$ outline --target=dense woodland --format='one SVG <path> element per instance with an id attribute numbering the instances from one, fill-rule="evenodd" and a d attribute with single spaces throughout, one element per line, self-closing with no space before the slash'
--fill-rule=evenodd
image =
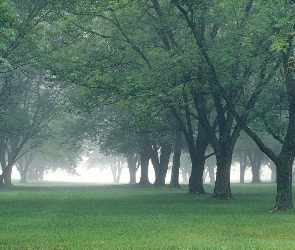
<path id="1" fill-rule="evenodd" d="M 172 173 L 170 187 L 179 188 L 180 160 L 182 153 L 190 155 L 189 193 L 204 194 L 203 178 L 205 167 L 212 172 L 216 164 L 215 186 L 212 198 L 231 199 L 230 172 L 233 161 L 240 164 L 242 183 L 245 167 L 252 167 L 253 182 L 259 182 L 259 170 L 262 165 L 269 165 L 275 175 L 272 180 L 277 182 L 276 202 L 273 211 L 292 209 L 292 175 L 295 150 L 295 70 L 294 46 L 295 26 L 295 0 L 285 0 L 266 1 L 260 0 L 209 1 L 201 0 L 86 0 L 82 1 L 76 0 L 0 0 L 0 151 L 3 185 L 10 187 L 12 167 L 17 166 L 23 182 L 28 178 L 42 178 L 44 171 L 64 167 L 73 172 L 82 156 L 93 152 L 97 147 L 103 154 L 126 158 L 130 174 L 130 183 L 136 183 L 136 170 L 140 168 L 140 185 L 150 185 L 148 167 L 151 162 L 154 169 L 156 186 L 164 186 L 170 159 L 172 159 Z"/>

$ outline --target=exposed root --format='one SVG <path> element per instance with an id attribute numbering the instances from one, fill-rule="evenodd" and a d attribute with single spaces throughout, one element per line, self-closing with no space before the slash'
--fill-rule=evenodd
<path id="1" fill-rule="evenodd" d="M 287 207 L 283 207 L 275 206 L 274 208 L 269 211 L 271 213 L 283 211 L 293 211 L 293 208 Z"/>
<path id="2" fill-rule="evenodd" d="M 271 212 L 272 213 L 280 211 L 279 210 L 279 208 L 277 206 L 275 207 L 268 212 Z"/>

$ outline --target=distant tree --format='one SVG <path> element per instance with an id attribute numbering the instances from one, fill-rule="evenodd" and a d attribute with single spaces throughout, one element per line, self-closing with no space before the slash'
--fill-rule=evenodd
<path id="1" fill-rule="evenodd" d="M 99 171 L 106 170 L 110 170 L 112 174 L 114 184 L 118 184 L 120 182 L 121 176 L 122 171 L 127 162 L 126 163 L 126 158 L 125 158 L 121 156 L 109 155 L 104 155 L 104 154 L 100 152 L 99 148 L 94 148 L 91 152 L 86 164 L 88 169 L 93 168 L 97 168 L 101 170 Z"/>
<path id="2" fill-rule="evenodd" d="M 35 75 L 31 72 L 30 76 L 24 75 L 23 74 L 19 77 L 10 78 L 9 84 L 7 87 L 11 92 L 8 94 L 2 107 L 2 112 L 1 116 L 2 120 L 2 125 L 0 133 L 1 143 L 1 164 L 6 185 L 11 185 L 11 173 L 12 167 L 17 159 L 23 148 L 30 140 L 36 139 L 58 113 L 65 102 L 65 98 L 62 91 L 60 91 L 51 84 L 50 87 L 43 74 Z"/>
<path id="3" fill-rule="evenodd" d="M 16 167 L 20 174 L 21 178 L 20 182 L 26 183 L 27 176 L 31 179 L 35 179 L 42 180 L 45 172 L 53 172 L 57 170 L 63 170 L 71 174 L 76 174 L 76 168 L 85 153 L 84 149 L 80 144 L 74 143 L 68 139 L 69 134 L 65 127 L 71 129 L 68 122 L 70 121 L 69 115 L 64 113 L 56 115 L 46 128 L 41 131 L 38 135 L 34 137 L 34 140 L 31 139 L 25 144 L 16 160 Z"/>

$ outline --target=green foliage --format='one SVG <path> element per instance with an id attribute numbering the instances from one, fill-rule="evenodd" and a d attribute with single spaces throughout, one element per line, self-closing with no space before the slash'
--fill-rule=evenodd
<path id="1" fill-rule="evenodd" d="M 9 43 L 15 39 L 15 31 L 12 27 L 14 20 L 13 12 L 10 1 L 6 0 L 8 1 L 1 1 L 0 6 L 0 67 L 3 68 L 9 68 L 10 66 L 9 62 L 6 59 L 5 52 L 7 51 Z"/>
<path id="2" fill-rule="evenodd" d="M 294 7 L 290 1 L 185 1 L 156 1 L 70 0 L 66 1 L 6 0 L 0 4 L 0 58 L 1 68 L 6 68 L 1 79 L 1 123 L 3 130 L 17 131 L 32 128 L 32 120 L 36 125 L 29 135 L 37 135 L 46 124 L 41 122 L 43 118 L 50 118 L 51 111 L 57 112 L 63 110 L 77 116 L 65 116 L 62 125 L 57 120 L 53 124 L 61 128 L 65 145 L 77 145 L 79 149 L 85 141 L 100 145 L 105 153 L 124 153 L 137 150 L 137 132 L 148 132 L 159 144 L 171 140 L 170 134 L 177 124 L 170 112 L 171 108 L 179 110 L 180 118 L 185 122 L 184 109 L 193 118 L 192 137 L 196 136 L 197 114 L 193 96 L 202 96 L 210 123 L 215 120 L 218 112 L 214 107 L 212 96 L 221 97 L 220 86 L 228 94 L 238 112 L 249 115 L 247 120 L 252 128 L 283 138 L 285 137 L 288 120 L 287 112 L 288 102 L 285 91 L 282 59 L 288 48 L 288 39 L 294 35 Z M 231 121 L 228 131 L 235 125 L 225 101 L 221 98 L 222 110 L 218 115 L 226 121 Z M 251 108 L 246 104 L 256 92 L 260 97 L 255 108 Z M 13 83 L 5 87 L 6 81 L 12 79 Z M 41 91 L 34 91 L 36 86 L 40 86 Z M 35 115 L 38 108 L 41 112 L 40 116 Z M 190 21 L 192 30 L 187 27 Z M 221 125 L 216 131 L 223 130 Z M 290 65 L 294 58 L 290 57 Z M 226 136 L 221 135 L 223 141 Z"/>

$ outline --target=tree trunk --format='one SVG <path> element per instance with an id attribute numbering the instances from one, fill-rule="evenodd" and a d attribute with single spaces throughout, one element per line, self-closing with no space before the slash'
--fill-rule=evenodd
<path id="1" fill-rule="evenodd" d="M 258 183 L 262 183 L 260 179 L 260 169 L 261 165 L 258 165 L 256 164 L 252 166 L 252 179 L 251 183 L 257 184 Z"/>
<path id="2" fill-rule="evenodd" d="M 189 145 L 190 149 L 189 150 L 191 158 L 192 165 L 192 169 L 191 174 L 189 181 L 189 193 L 192 194 L 204 194 L 206 193 L 204 189 L 203 182 L 205 163 L 206 157 L 205 155 L 207 147 L 209 143 L 209 141 L 206 136 L 205 132 L 201 124 L 202 123 L 198 123 L 198 133 L 195 145 Z"/>
<path id="3" fill-rule="evenodd" d="M 129 184 L 134 184 L 136 183 L 136 179 L 137 165 L 136 167 L 137 162 L 137 158 L 134 153 L 128 153 L 126 157 L 128 166 L 129 174 L 130 179 Z"/>
<path id="4" fill-rule="evenodd" d="M 36 153 L 35 151 L 31 149 L 31 150 L 17 160 L 15 164 L 18 171 L 19 171 L 21 179 L 20 178 L 20 183 L 27 183 L 27 178 L 30 167 Z"/>
<path id="5" fill-rule="evenodd" d="M 137 172 L 135 167 L 135 169 L 133 168 L 128 168 L 129 170 L 129 176 L 130 176 L 129 180 L 129 184 L 136 184 L 136 172 Z"/>
<path id="6" fill-rule="evenodd" d="M 198 151 L 192 160 L 192 170 L 191 175 L 189 179 L 189 193 L 192 194 L 204 194 L 206 193 L 204 189 L 203 182 L 203 177 L 205 162 L 205 155 L 198 155 L 201 153 L 199 152 Z"/>
<path id="7" fill-rule="evenodd" d="M 181 188 L 180 184 L 179 183 L 179 176 L 180 164 L 181 150 L 182 146 L 181 139 L 181 131 L 176 129 L 175 134 L 174 147 L 173 162 L 171 175 L 171 179 L 169 187 L 172 188 Z"/>
<path id="8" fill-rule="evenodd" d="M 174 152 L 173 158 L 173 162 L 171 174 L 171 180 L 169 186 L 171 188 L 181 188 L 181 187 L 179 183 L 179 177 L 180 163 L 180 159 L 181 151 L 179 152 Z"/>
<path id="9" fill-rule="evenodd" d="M 251 183 L 261 183 L 260 176 L 260 170 L 262 162 L 263 157 L 263 153 L 258 148 L 254 150 L 253 155 L 253 157 L 250 152 L 249 154 L 249 158 L 252 168 L 251 167 L 252 173 L 252 179 Z"/>
<path id="10" fill-rule="evenodd" d="M 273 210 L 273 211 L 284 210 L 289 210 L 293 209 L 292 194 L 292 174 L 293 162 L 294 156 L 291 156 L 284 152 L 283 152 L 278 156 L 278 160 L 276 164 L 277 174 L 277 189 L 276 204 Z"/>
<path id="11" fill-rule="evenodd" d="M 4 186 L 8 187 L 13 186 L 11 177 L 12 173 L 12 167 L 14 167 L 10 164 L 6 166 L 5 171 L 3 171 Z"/>
<path id="12" fill-rule="evenodd" d="M 139 183 L 141 185 L 149 185 L 151 184 L 149 180 L 148 174 L 148 170 L 150 157 L 150 151 L 148 139 L 148 135 L 144 133 L 142 134 L 141 135 L 141 175 Z"/>
<path id="13" fill-rule="evenodd" d="M 111 168 L 113 179 L 113 181 L 116 185 L 117 184 L 121 181 L 120 180 L 122 169 L 122 163 L 119 159 L 119 161 L 115 161 L 111 163 Z"/>
<path id="14" fill-rule="evenodd" d="M 245 178 L 246 166 L 241 164 L 240 165 L 240 183 L 243 184 L 245 183 Z"/>
<path id="15" fill-rule="evenodd" d="M 273 211 L 284 210 L 288 210 L 293 209 L 292 190 L 292 171 L 295 153 L 295 90 L 294 67 L 295 67 L 294 58 L 294 37 L 295 25 L 294 23 L 292 32 L 287 39 L 288 45 L 287 49 L 283 53 L 283 62 L 285 77 L 285 81 L 289 104 L 288 105 L 288 111 L 289 119 L 287 131 L 280 153 L 275 161 L 277 173 L 277 189 L 276 204 Z"/>
<path id="16" fill-rule="evenodd" d="M 232 158 L 232 153 L 224 148 L 223 148 L 219 154 L 216 154 L 217 168 L 216 179 L 214 191 L 212 198 L 231 199 L 233 199 L 232 192 L 231 194 L 230 179 L 230 174 Z"/>
<path id="17" fill-rule="evenodd" d="M 2 187 L 4 185 L 3 180 L 3 175 L 0 175 L 0 187 Z"/>
<path id="18" fill-rule="evenodd" d="M 243 152 L 239 151 L 239 157 L 240 173 L 240 183 L 243 184 L 245 183 L 245 173 L 247 165 L 247 156 L 246 152 Z"/>
<path id="19" fill-rule="evenodd" d="M 156 186 L 165 186 L 165 180 L 168 168 L 169 161 L 171 153 L 171 148 L 168 146 L 162 146 L 161 149 L 161 151 L 159 165 L 158 171 L 156 173 L 156 178 L 154 184 Z"/>

